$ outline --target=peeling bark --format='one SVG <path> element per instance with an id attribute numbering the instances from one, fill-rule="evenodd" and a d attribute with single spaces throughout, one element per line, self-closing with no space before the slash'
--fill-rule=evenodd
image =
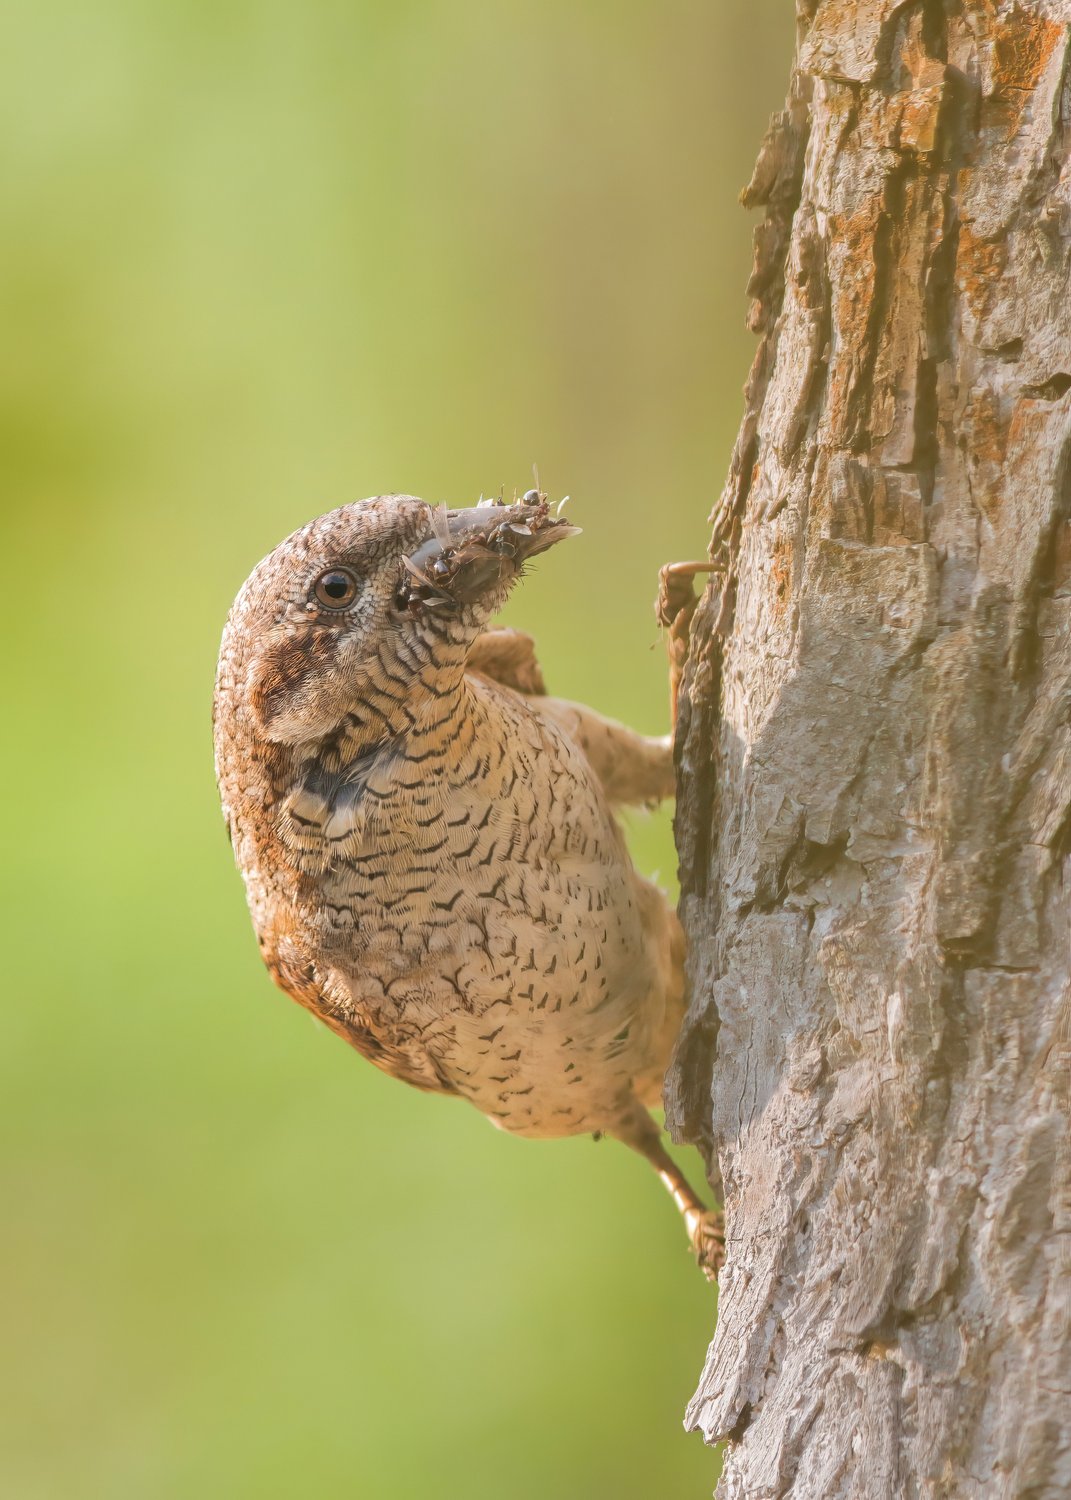
<path id="1" fill-rule="evenodd" d="M 671 1128 L 700 1145 L 724 1186 L 729 1246 L 716 1332 L 687 1421 L 710 1441 L 729 1440 L 720 1497 L 1063 1496 L 1071 1494 L 1071 185 L 1071 6 L 1053 0 L 799 0 L 797 53 L 789 99 L 767 134 L 744 202 L 765 207 L 749 291 L 759 344 L 729 478 L 713 519 L 712 553 L 728 565 L 697 611 L 680 705 L 678 838 L 693 999 L 666 1090 Z"/>

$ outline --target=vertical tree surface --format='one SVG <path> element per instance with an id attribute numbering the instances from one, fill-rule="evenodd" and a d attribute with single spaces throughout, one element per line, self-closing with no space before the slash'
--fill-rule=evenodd
<path id="1" fill-rule="evenodd" d="M 714 517 L 714 552 L 727 562 L 696 615 L 680 710 L 678 833 L 693 999 L 666 1090 L 671 1128 L 701 1146 L 724 1185 L 729 1237 L 717 1326 L 688 1424 L 729 1445 L 719 1496 L 1065 1496 L 1071 1493 L 1071 857 L 1071 100 L 1068 4 L 985 0 L 801 0 L 792 92 L 765 139 L 745 203 L 766 205 L 750 290 L 759 345 L 728 483 Z"/>

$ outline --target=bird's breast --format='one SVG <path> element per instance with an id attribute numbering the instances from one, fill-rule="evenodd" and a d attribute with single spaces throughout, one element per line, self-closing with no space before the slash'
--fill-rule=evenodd
<path id="1" fill-rule="evenodd" d="M 318 1007 L 339 1030 L 373 1034 L 390 1058 L 408 1057 L 408 1068 L 465 1095 L 508 1129 L 538 1134 L 595 1128 L 612 1101 L 651 1060 L 664 1006 L 664 940 L 639 918 L 637 880 L 586 760 L 558 732 L 512 698 L 494 723 L 477 711 L 433 735 L 388 747 L 338 769 L 314 761 L 301 768 L 277 803 L 275 840 L 279 867 L 291 873 L 276 889 L 273 921 L 281 917 L 325 1001 Z"/>

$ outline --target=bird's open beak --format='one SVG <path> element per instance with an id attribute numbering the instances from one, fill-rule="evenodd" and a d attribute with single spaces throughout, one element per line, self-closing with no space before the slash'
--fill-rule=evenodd
<path id="1" fill-rule="evenodd" d="M 429 507 L 430 536 L 411 554 L 403 558 L 405 574 L 401 591 L 408 607 L 416 613 L 423 608 L 447 610 L 474 602 L 487 592 L 515 577 L 527 560 L 581 529 L 552 513 L 545 497 L 532 492 L 521 502 L 509 505 L 488 502 L 472 508 L 451 510 Z"/>

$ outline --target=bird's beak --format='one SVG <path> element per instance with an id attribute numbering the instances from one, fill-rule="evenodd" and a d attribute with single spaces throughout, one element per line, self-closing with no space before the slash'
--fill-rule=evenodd
<path id="1" fill-rule="evenodd" d="M 581 529 L 552 513 L 544 496 L 532 492 L 521 502 L 510 505 L 487 503 L 468 509 L 429 508 L 430 535 L 413 553 L 403 558 L 405 573 L 402 583 L 405 604 L 414 612 L 423 608 L 447 610 L 474 602 L 500 584 L 511 582 L 527 560 Z"/>

